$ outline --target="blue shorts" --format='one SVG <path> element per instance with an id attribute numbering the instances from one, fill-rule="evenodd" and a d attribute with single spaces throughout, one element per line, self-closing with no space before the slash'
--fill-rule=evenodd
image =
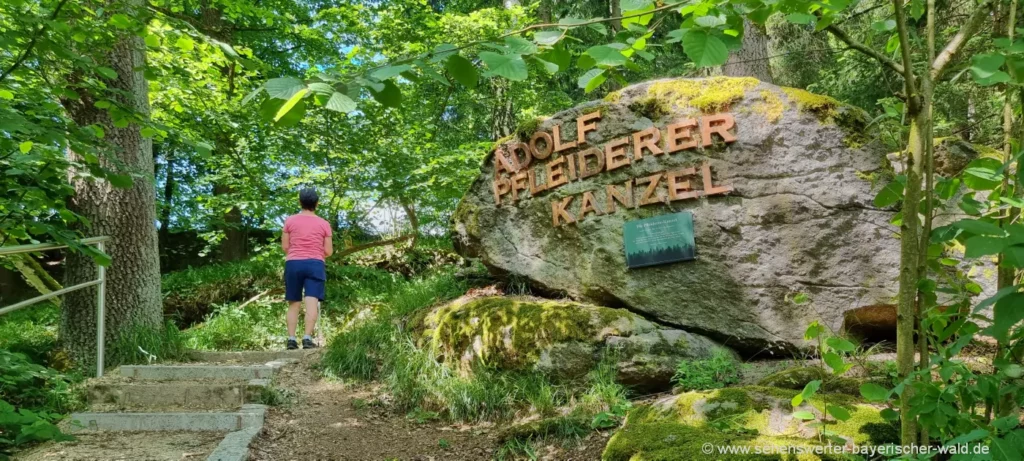
<path id="1" fill-rule="evenodd" d="M 285 289 L 285 300 L 290 301 L 302 301 L 304 292 L 304 297 L 316 297 L 319 301 L 324 301 L 326 273 L 324 261 L 316 259 L 307 259 L 303 260 L 286 260 L 284 273 Z"/>

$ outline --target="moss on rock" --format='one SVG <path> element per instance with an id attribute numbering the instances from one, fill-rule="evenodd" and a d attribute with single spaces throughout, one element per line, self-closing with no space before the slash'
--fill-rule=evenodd
<path id="1" fill-rule="evenodd" d="M 697 450 L 706 442 L 718 445 L 757 446 L 812 446 L 818 444 L 817 431 L 806 422 L 792 417 L 791 398 L 796 394 L 794 390 L 760 386 L 745 386 L 702 392 L 689 392 L 661 400 L 650 405 L 639 406 L 630 412 L 626 426 L 609 441 L 603 456 L 604 460 L 645 460 L 704 459 Z M 882 444 L 898 442 L 898 431 L 896 425 L 881 418 L 880 409 L 863 403 L 852 396 L 831 394 L 818 394 L 800 406 L 799 410 L 810 411 L 819 418 L 823 417 L 826 405 L 841 405 L 850 410 L 851 417 L 846 421 L 827 420 L 829 430 L 857 444 Z M 792 458 L 764 456 L 750 459 L 843 459 L 806 455 Z"/>
<path id="2" fill-rule="evenodd" d="M 537 364 L 542 350 L 561 343 L 585 343 L 599 341 L 602 336 L 619 333 L 639 318 L 625 310 L 569 302 L 501 297 L 484 297 L 459 304 L 453 303 L 430 312 L 417 321 L 422 330 L 421 343 L 435 350 L 447 360 L 461 360 L 465 358 L 506 369 L 521 369 Z M 617 323 L 617 327 L 605 330 L 604 326 Z"/>
<path id="3" fill-rule="evenodd" d="M 754 111 L 762 115 L 771 123 L 777 123 L 781 118 L 785 110 L 785 106 L 781 98 L 776 92 L 769 90 L 764 90 L 760 91 L 761 101 L 753 106 Z"/>
<path id="4" fill-rule="evenodd" d="M 731 105 L 742 100 L 746 91 L 755 87 L 760 84 L 759 80 L 749 77 L 713 77 L 708 79 L 690 80 L 674 80 L 653 82 L 648 88 L 647 92 L 649 97 L 682 107 L 694 107 L 705 113 L 713 113 L 725 110 Z"/>
<path id="5" fill-rule="evenodd" d="M 812 367 L 799 367 L 782 370 L 771 374 L 758 381 L 758 385 L 788 389 L 801 390 L 811 381 L 824 379 L 828 374 L 820 367 Z"/>

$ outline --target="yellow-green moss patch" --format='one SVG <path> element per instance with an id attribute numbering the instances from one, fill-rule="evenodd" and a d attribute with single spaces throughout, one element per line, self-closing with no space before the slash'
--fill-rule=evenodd
<path id="1" fill-rule="evenodd" d="M 746 77 L 715 77 L 699 80 L 675 80 L 654 82 L 648 88 L 648 96 L 655 98 L 680 107 L 694 107 L 705 113 L 712 113 L 724 111 L 731 105 L 743 99 L 746 91 L 757 86 L 760 82 L 756 78 Z"/>
<path id="2" fill-rule="evenodd" d="M 815 94 L 802 89 L 783 87 L 782 90 L 788 96 L 789 100 L 795 104 L 799 110 L 815 114 L 821 121 L 832 121 L 836 115 L 841 103 L 833 98 L 827 96 Z"/>
<path id="3" fill-rule="evenodd" d="M 604 101 L 612 103 L 618 103 L 622 96 L 621 91 L 614 91 L 607 94 L 603 99 Z"/>
<path id="4" fill-rule="evenodd" d="M 521 140 L 528 140 L 535 132 L 539 131 L 541 124 L 549 118 L 545 117 L 535 117 L 521 123 L 516 127 L 514 135 Z"/>
<path id="5" fill-rule="evenodd" d="M 424 328 L 420 340 L 446 360 L 459 361 L 469 350 L 474 360 L 505 369 L 522 369 L 537 363 L 541 350 L 557 343 L 594 342 L 601 333 L 611 334 L 615 331 L 604 331 L 604 324 L 619 321 L 630 323 L 633 315 L 623 310 L 568 302 L 531 300 L 503 297 L 477 298 L 462 304 L 451 304 L 437 309 L 416 320 Z"/>
<path id="6" fill-rule="evenodd" d="M 753 110 L 757 113 L 765 117 L 770 123 L 776 123 L 780 120 L 785 109 L 785 105 L 779 95 L 773 91 L 769 90 L 761 90 L 760 95 L 762 100 L 753 106 Z"/>

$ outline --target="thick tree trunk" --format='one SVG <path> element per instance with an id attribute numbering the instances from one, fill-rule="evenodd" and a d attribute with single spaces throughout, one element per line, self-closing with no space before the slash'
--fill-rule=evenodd
<path id="1" fill-rule="evenodd" d="M 773 83 L 768 51 L 769 38 L 762 26 L 753 23 L 745 19 L 744 26 L 744 32 L 741 49 L 731 52 L 728 61 L 722 67 L 722 74 L 727 76 L 742 77 L 754 77 L 768 83 Z"/>
<path id="2" fill-rule="evenodd" d="M 134 124 L 121 128 L 115 127 L 108 113 L 95 107 L 89 97 L 80 101 L 69 103 L 68 111 L 79 126 L 96 124 L 104 128 L 107 140 L 115 146 L 110 155 L 131 172 L 139 175 L 130 188 L 115 188 L 105 181 L 89 181 L 78 179 L 72 174 L 70 180 L 76 192 L 68 207 L 88 219 L 91 226 L 82 230 L 89 236 L 106 235 L 113 239 L 106 245 L 106 253 L 112 257 L 112 265 L 106 269 L 106 344 L 129 328 L 135 326 L 159 326 L 162 317 L 159 262 L 153 173 L 152 140 L 141 136 L 139 126 Z M 148 85 L 143 74 L 145 65 L 144 44 L 142 38 L 133 34 L 126 34 L 117 39 L 109 55 L 110 66 L 116 70 L 118 79 L 108 82 L 113 89 L 123 92 L 119 102 L 147 116 L 149 112 Z M 92 288 L 67 294 L 61 314 L 60 340 L 73 359 L 81 363 L 94 363 L 96 312 L 96 290 Z M 96 264 L 89 256 L 70 252 L 67 261 L 65 287 L 97 278 Z M 130 6 L 139 7 L 141 2 L 131 2 Z M 107 160 L 105 165 L 113 166 L 114 162 Z M 130 17 L 137 11 L 128 11 Z"/>

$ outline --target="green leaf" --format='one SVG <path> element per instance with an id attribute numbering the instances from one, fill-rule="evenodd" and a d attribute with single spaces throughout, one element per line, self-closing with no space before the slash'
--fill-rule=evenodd
<path id="1" fill-rule="evenodd" d="M 791 13 L 786 16 L 786 20 L 792 23 L 797 24 L 807 25 L 812 24 L 816 21 L 816 17 L 812 15 L 801 13 Z"/>
<path id="2" fill-rule="evenodd" d="M 809 297 L 806 293 L 800 292 L 794 295 L 792 299 L 792 303 L 799 305 L 807 303 L 809 301 Z"/>
<path id="3" fill-rule="evenodd" d="M 110 174 L 106 178 L 114 187 L 123 188 L 130 188 L 133 183 L 132 177 L 130 175 Z"/>
<path id="4" fill-rule="evenodd" d="M 553 75 L 559 71 L 559 67 L 557 64 L 549 62 L 537 57 L 533 57 L 534 60 L 542 65 L 547 73 Z"/>
<path id="5" fill-rule="evenodd" d="M 97 73 L 108 79 L 117 79 L 118 75 L 116 71 L 108 67 L 101 67 L 96 68 Z"/>
<path id="6" fill-rule="evenodd" d="M 273 124 L 277 127 L 289 127 L 294 126 L 300 123 L 304 117 L 306 110 L 306 104 L 305 99 L 299 99 L 292 109 L 288 111 L 285 115 Z"/>
<path id="7" fill-rule="evenodd" d="M 578 86 L 584 89 L 585 93 L 589 93 L 605 82 L 607 78 L 605 74 L 605 70 L 603 69 L 594 68 L 581 75 L 578 80 Z"/>
<path id="8" fill-rule="evenodd" d="M 850 412 L 846 409 L 840 406 L 828 405 L 827 408 L 828 413 L 833 416 L 836 420 L 843 421 L 848 421 L 851 417 Z"/>
<path id="9" fill-rule="evenodd" d="M 802 410 L 793 412 L 791 416 L 794 418 L 802 420 L 812 420 L 817 419 L 812 412 L 806 410 Z"/>
<path id="10" fill-rule="evenodd" d="M 266 92 L 270 98 L 287 100 L 291 98 L 300 91 L 306 88 L 305 84 L 302 80 L 292 77 L 283 77 L 268 80 L 265 85 Z"/>
<path id="11" fill-rule="evenodd" d="M 1000 70 L 1006 59 L 1004 55 L 996 53 L 986 54 L 977 55 L 972 58 L 972 62 L 971 71 L 975 78 L 985 79 L 990 77 Z"/>
<path id="12" fill-rule="evenodd" d="M 990 431 L 983 429 L 975 429 L 966 434 L 961 435 L 952 439 L 945 444 L 946 447 L 972 442 L 983 439 L 989 435 Z"/>
<path id="13" fill-rule="evenodd" d="M 511 53 L 523 55 L 535 54 L 538 50 L 537 45 L 521 37 L 515 36 L 507 36 L 504 40 L 507 47 Z"/>
<path id="14" fill-rule="evenodd" d="M 148 47 L 157 48 L 161 47 L 161 41 L 159 36 L 154 34 L 150 34 L 145 37 L 144 42 Z"/>
<path id="15" fill-rule="evenodd" d="M 839 355 L 833 352 L 827 352 L 821 356 L 823 360 L 832 370 L 835 374 L 839 374 L 848 370 L 848 366 Z"/>
<path id="16" fill-rule="evenodd" d="M 699 17 L 694 20 L 696 24 L 706 28 L 714 28 L 726 24 L 726 20 L 724 15 L 711 16 L 709 15 Z"/>
<path id="17" fill-rule="evenodd" d="M 111 16 L 109 20 L 110 24 L 120 29 L 127 29 L 132 27 L 133 23 L 130 17 L 124 14 L 116 14 Z"/>
<path id="18" fill-rule="evenodd" d="M 822 381 L 820 380 L 814 380 L 807 383 L 805 387 L 801 393 L 803 400 L 810 400 L 817 392 L 820 388 Z"/>
<path id="19" fill-rule="evenodd" d="M 1011 241 L 1003 237 L 997 237 L 981 235 L 977 235 L 967 239 L 964 243 L 965 247 L 965 258 L 976 258 L 1000 253 Z"/>
<path id="20" fill-rule="evenodd" d="M 348 95 L 338 92 L 334 92 L 328 101 L 325 106 L 329 110 L 344 113 L 349 113 L 356 109 L 356 104 Z"/>
<path id="21" fill-rule="evenodd" d="M 620 11 L 627 12 L 631 11 L 642 10 L 653 6 L 653 0 L 620 0 Z"/>
<path id="22" fill-rule="evenodd" d="M 702 30 L 690 30 L 683 36 L 682 41 L 685 53 L 698 67 L 706 67 L 719 66 L 725 63 L 728 58 L 728 54 L 727 47 L 721 39 Z"/>
<path id="23" fill-rule="evenodd" d="M 515 81 L 520 81 L 525 80 L 528 76 L 527 65 L 520 55 L 504 55 L 492 52 L 480 52 L 479 56 L 491 72 L 496 75 Z"/>
<path id="24" fill-rule="evenodd" d="M 175 46 L 183 52 L 191 52 L 194 48 L 194 43 L 191 37 L 186 35 L 182 35 L 177 39 Z"/>
<path id="25" fill-rule="evenodd" d="M 597 65 L 612 67 L 619 66 L 625 63 L 628 59 L 621 51 L 606 45 L 600 45 L 589 48 L 586 52 L 586 54 L 592 57 Z"/>
<path id="26" fill-rule="evenodd" d="M 540 31 L 534 34 L 534 41 L 539 45 L 552 46 L 558 42 L 561 38 L 564 32 L 560 30 L 546 30 L 544 31 Z"/>
<path id="27" fill-rule="evenodd" d="M 295 93 L 290 99 L 285 102 L 278 111 L 274 118 L 275 122 L 279 121 L 301 101 L 309 91 L 308 89 L 304 88 Z"/>
<path id="28" fill-rule="evenodd" d="M 335 92 L 334 88 L 330 85 L 326 83 L 322 82 L 314 82 L 309 84 L 307 88 L 312 93 L 323 95 L 330 95 Z"/>
<path id="29" fill-rule="evenodd" d="M 837 337 L 831 337 L 826 340 L 826 344 L 830 347 L 836 350 L 844 352 L 853 352 L 857 347 L 851 342 L 845 339 Z"/>
<path id="30" fill-rule="evenodd" d="M 0 99 L 11 100 L 12 100 L 14 96 L 12 92 L 8 90 L 0 89 Z"/>
<path id="31" fill-rule="evenodd" d="M 397 66 L 387 66 L 376 70 L 371 73 L 371 77 L 382 81 L 396 76 L 408 70 L 412 70 L 412 67 L 408 65 L 399 65 Z"/>
<path id="32" fill-rule="evenodd" d="M 577 60 L 577 67 L 581 70 L 588 70 L 596 66 L 596 62 L 593 57 L 587 54 L 581 54 Z"/>
<path id="33" fill-rule="evenodd" d="M 571 65 L 572 54 L 562 46 L 558 46 L 540 55 L 541 58 L 548 62 L 554 63 L 558 66 L 560 71 L 566 71 Z"/>
<path id="34" fill-rule="evenodd" d="M 887 421 L 897 421 L 899 418 L 899 413 L 893 409 L 887 408 L 881 409 L 880 416 Z"/>
<path id="35" fill-rule="evenodd" d="M 401 106 L 402 96 L 401 90 L 394 84 L 392 80 L 385 80 L 383 89 L 379 91 L 370 90 L 372 96 L 385 107 L 397 107 Z"/>
<path id="36" fill-rule="evenodd" d="M 892 19 L 885 20 L 879 21 L 873 23 L 871 28 L 878 32 L 886 32 L 895 29 L 896 25 L 896 21 Z"/>
<path id="37" fill-rule="evenodd" d="M 995 224 L 977 219 L 968 219 L 970 218 L 957 221 L 952 225 L 968 233 L 976 235 L 990 235 L 1003 237 L 1007 235 L 1006 231 Z"/>
<path id="38" fill-rule="evenodd" d="M 811 340 L 815 339 L 825 331 L 823 326 L 817 321 L 812 321 L 808 326 L 804 334 L 804 340 Z"/>
<path id="39" fill-rule="evenodd" d="M 1013 293 L 1003 297 L 996 302 L 993 311 L 993 323 L 989 329 L 992 337 L 1002 342 L 1006 341 L 1011 328 L 1024 319 L 1024 293 Z"/>
<path id="40" fill-rule="evenodd" d="M 33 142 L 31 141 L 25 141 L 19 144 L 19 151 L 24 154 L 29 152 L 32 148 L 33 146 Z"/>
<path id="41" fill-rule="evenodd" d="M 446 69 L 455 80 L 468 88 L 475 88 L 478 83 L 479 76 L 475 66 L 467 59 L 457 54 L 453 54 L 448 59 L 446 63 Z"/>
<path id="42" fill-rule="evenodd" d="M 873 202 L 874 206 L 881 208 L 890 206 L 902 200 L 904 192 L 904 181 L 897 179 L 887 184 L 876 196 Z"/>
<path id="43" fill-rule="evenodd" d="M 891 391 L 888 389 L 874 383 L 869 382 L 861 385 L 860 388 L 860 392 L 863 397 L 869 401 L 874 402 L 882 402 L 888 400 Z"/>

